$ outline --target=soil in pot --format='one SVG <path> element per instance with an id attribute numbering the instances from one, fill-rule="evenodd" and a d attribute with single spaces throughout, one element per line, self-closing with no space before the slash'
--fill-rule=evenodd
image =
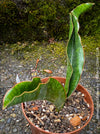
<path id="1" fill-rule="evenodd" d="M 64 107 L 58 112 L 53 104 L 45 100 L 39 100 L 35 101 L 27 102 L 25 106 L 25 112 L 27 116 L 33 124 L 34 124 L 38 127 L 44 129 L 44 130 L 56 133 L 65 133 L 73 131 L 83 126 L 88 120 L 90 115 L 90 111 L 89 104 L 85 102 L 84 98 L 84 94 L 76 90 L 71 96 L 65 103 Z"/>

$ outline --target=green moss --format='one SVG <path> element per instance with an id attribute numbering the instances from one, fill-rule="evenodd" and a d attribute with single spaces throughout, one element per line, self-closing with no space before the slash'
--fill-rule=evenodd
<path id="1" fill-rule="evenodd" d="M 56 42 L 53 44 L 47 44 L 47 42 L 39 43 L 41 42 L 36 41 L 34 42 L 28 43 L 30 42 L 21 43 L 19 42 L 15 44 L 7 44 L 7 48 L 9 49 L 9 53 L 12 55 L 16 56 L 20 61 L 20 62 L 24 62 L 24 64 L 25 64 L 30 61 L 30 63 L 33 59 L 33 61 L 37 59 L 44 59 L 45 63 L 42 64 L 45 64 L 48 68 L 48 61 L 56 63 L 53 66 L 60 63 L 61 66 L 61 64 L 66 65 L 66 47 L 67 43 L 65 42 Z M 82 38 L 82 43 L 84 48 L 85 54 L 94 54 L 94 56 L 96 52 L 96 48 L 99 47 L 100 38 L 98 34 L 96 37 L 92 36 Z M 49 66 L 52 68 L 52 65 Z"/>
<path id="2" fill-rule="evenodd" d="M 100 47 L 100 39 L 99 34 L 94 36 L 88 36 L 90 37 L 86 36 L 83 38 L 82 37 L 82 42 L 84 49 L 84 51 L 88 54 L 96 54 L 96 48 L 99 47 Z"/>

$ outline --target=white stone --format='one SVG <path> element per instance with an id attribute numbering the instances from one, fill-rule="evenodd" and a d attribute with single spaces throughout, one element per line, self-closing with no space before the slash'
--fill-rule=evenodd
<path id="1" fill-rule="evenodd" d="M 48 132 L 50 131 L 48 130 L 44 130 Z"/>
<path id="2" fill-rule="evenodd" d="M 89 116 L 86 118 L 89 119 Z"/>
<path id="3" fill-rule="evenodd" d="M 70 116 L 68 115 L 70 114 L 66 114 L 66 117 Z"/>
<path id="4" fill-rule="evenodd" d="M 80 126 L 77 127 L 80 128 Z"/>
<path id="5" fill-rule="evenodd" d="M 37 124 L 36 127 L 39 127 Z"/>
<path id="6" fill-rule="evenodd" d="M 31 111 L 32 114 L 35 112 Z"/>
<path id="7" fill-rule="evenodd" d="M 72 117 L 67 118 L 70 120 L 71 120 Z"/>
<path id="8" fill-rule="evenodd" d="M 45 108 L 44 110 L 43 108 L 43 112 L 46 112 Z"/>
<path id="9" fill-rule="evenodd" d="M 89 106 L 89 104 L 87 103 L 88 108 Z"/>
<path id="10" fill-rule="evenodd" d="M 81 116 L 80 116 L 79 115 L 80 119 L 84 118 Z"/>
<path id="11" fill-rule="evenodd" d="M 82 97 L 84 97 L 84 94 L 82 94 Z"/>

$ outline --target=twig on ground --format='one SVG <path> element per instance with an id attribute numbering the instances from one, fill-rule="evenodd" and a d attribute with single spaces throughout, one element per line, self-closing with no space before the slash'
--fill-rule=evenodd
<path id="1" fill-rule="evenodd" d="M 26 111 L 27 114 L 30 114 L 34 116 L 40 121 L 43 126 L 44 124 L 44 123 L 36 114 L 29 112 Z"/>

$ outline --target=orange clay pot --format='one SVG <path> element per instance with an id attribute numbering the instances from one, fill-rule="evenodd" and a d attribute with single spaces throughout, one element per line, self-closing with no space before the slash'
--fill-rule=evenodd
<path id="1" fill-rule="evenodd" d="M 86 89 L 82 86 L 79 84 L 78 85 L 76 89 L 77 90 L 84 94 L 84 98 L 86 102 L 90 105 L 90 109 L 91 113 L 89 118 L 88 121 L 84 124 L 85 125 L 80 128 L 74 131 L 66 133 L 60 133 L 61 134 L 79 134 L 79 133 L 90 121 L 93 115 L 94 107 L 92 99 L 90 95 Z M 24 103 L 21 104 L 23 113 L 25 117 L 29 123 L 32 131 L 32 134 L 60 134 L 58 133 L 56 133 L 48 132 L 42 129 L 35 126 L 29 119 L 26 115 L 24 109 Z M 57 80 L 61 83 L 65 83 L 65 81 L 66 79 L 62 77 L 52 77 Z M 47 82 L 47 81 L 49 78 L 48 77 L 43 79 L 42 80 L 43 83 Z"/>

